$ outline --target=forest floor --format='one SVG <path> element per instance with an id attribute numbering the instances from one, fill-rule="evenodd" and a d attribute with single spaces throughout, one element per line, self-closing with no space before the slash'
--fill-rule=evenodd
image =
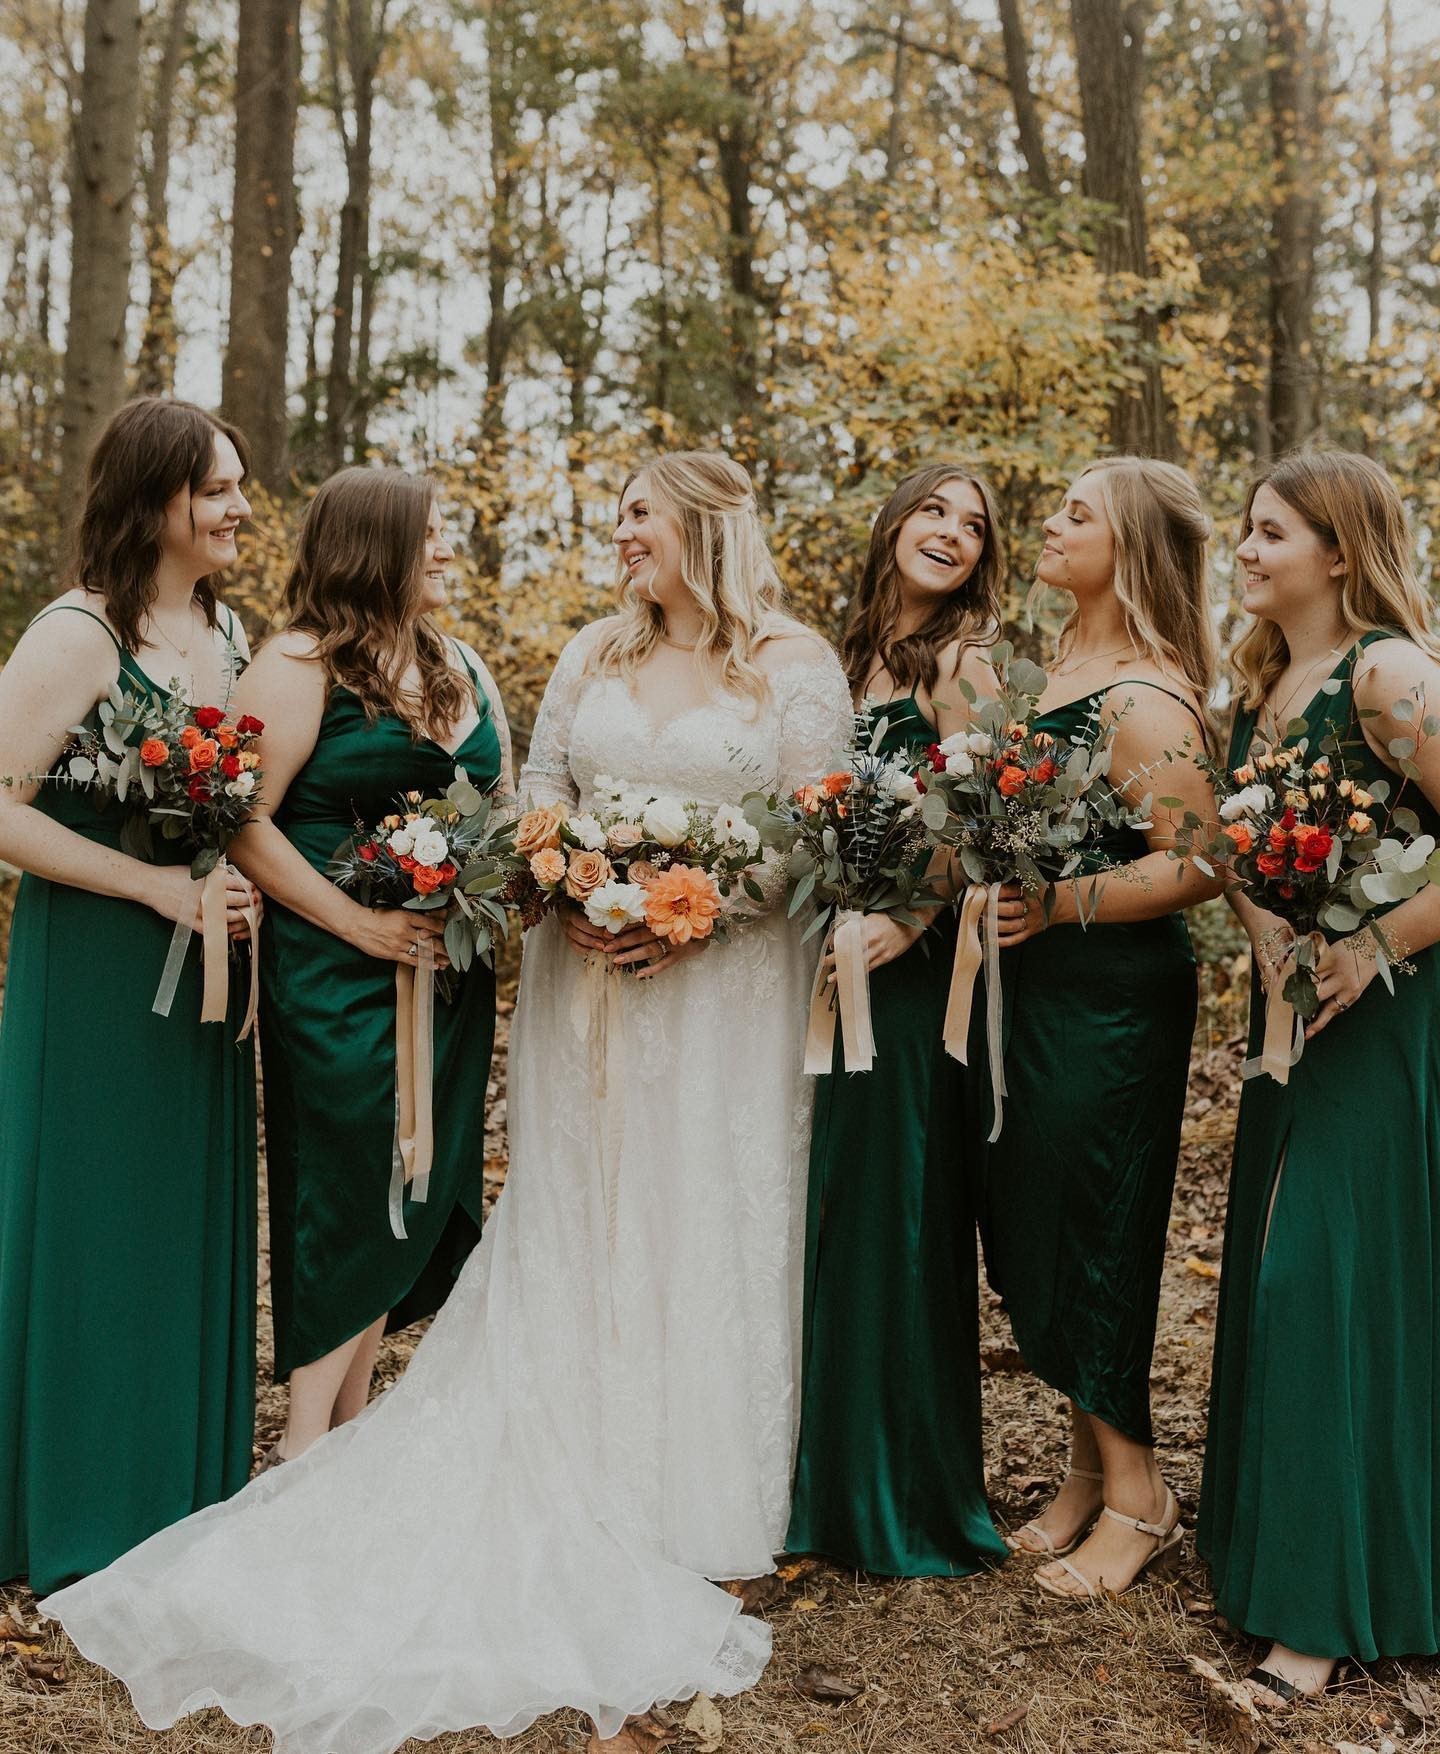
<path id="1" fill-rule="evenodd" d="M 821 1754 L 936 1754 L 991 1748 L 1006 1754 L 1159 1754 L 1215 1749 L 1392 1754 L 1440 1747 L 1440 1662 L 1358 1668 L 1324 1702 L 1256 1724 L 1234 1716 L 1189 1664 L 1195 1657 L 1235 1680 L 1255 1662 L 1259 1648 L 1216 1618 L 1205 1569 L 1188 1543 L 1181 1573 L 1090 1608 L 1073 1607 L 1037 1592 L 1026 1560 L 974 1579 L 893 1582 L 802 1561 L 749 1588 L 752 1606 L 774 1629 L 774 1658 L 756 1690 L 706 1712 L 675 1708 L 675 1754 L 771 1754 L 790 1749 Z M 1238 1097 L 1244 991 L 1243 965 L 1223 957 L 1207 968 L 1207 1001 L 1197 1037 L 1153 1371 L 1159 1461 L 1192 1524 L 1198 1492 L 1230 1142 Z M 80 1659 L 57 1627 L 0 1646 L 0 1754 L 231 1754 L 270 1747 L 267 1732 L 237 1728 L 212 1710 L 154 1737 L 138 1722 L 122 1685 Z M 1023 1370 L 995 1301 L 986 1297 L 983 1350 L 988 1479 L 996 1522 L 1012 1529 L 1042 1506 L 1065 1468 L 1065 1422 L 1060 1399 Z M 581 1754 L 586 1736 L 577 1716 L 557 1713 L 510 1744 L 511 1754 Z M 262 1284 L 257 1457 L 281 1429 L 284 1396 L 268 1385 L 269 1298 Z M 503 1058 L 509 1005 L 501 1017 L 486 1178 L 495 1192 L 505 1177 Z M 409 1747 L 461 1754 L 496 1745 L 487 1733 L 468 1732 Z M 393 1381 L 416 1344 L 414 1330 L 385 1344 L 381 1375 Z M 38 1620 L 28 1594 L 0 1591 L 0 1612 L 28 1627 Z"/>

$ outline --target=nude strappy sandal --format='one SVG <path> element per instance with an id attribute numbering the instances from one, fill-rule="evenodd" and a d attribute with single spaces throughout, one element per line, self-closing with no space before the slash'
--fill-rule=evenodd
<path id="1" fill-rule="evenodd" d="M 1157 1544 L 1153 1552 L 1143 1560 L 1127 1588 L 1133 1587 L 1144 1573 L 1162 1562 L 1167 1566 L 1172 1565 L 1179 1554 L 1184 1532 L 1181 1524 L 1178 1504 L 1171 1489 L 1166 1485 L 1166 1514 L 1160 1522 L 1152 1523 L 1125 1515 L 1107 1506 L 1102 1507 L 1101 1515 L 1154 1538 Z M 1079 1592 L 1060 1587 L 1057 1581 L 1038 1574 L 1035 1581 L 1046 1592 L 1065 1600 L 1094 1602 L 1110 1592 L 1090 1580 L 1064 1557 L 1057 1555 L 1057 1561 L 1062 1570 L 1083 1587 Z"/>
<path id="2" fill-rule="evenodd" d="M 1013 1534 L 1003 1535 L 1004 1542 L 1013 1552 L 1030 1555 L 1042 1560 L 1059 1559 L 1073 1551 L 1088 1530 L 1087 1523 L 1066 1546 L 1057 1547 L 1049 1533 L 1033 1520 L 1025 1524 Z M 1103 1483 L 1103 1473 L 1070 1467 L 1066 1475 Z M 1037 1537 L 1043 1546 L 1038 1548 L 1027 1545 L 1019 1538 L 1028 1532 Z"/>

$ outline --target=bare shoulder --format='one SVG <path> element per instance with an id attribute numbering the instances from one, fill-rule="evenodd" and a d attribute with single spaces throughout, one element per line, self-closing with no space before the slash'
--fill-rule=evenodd
<path id="1" fill-rule="evenodd" d="M 1204 704 L 1189 681 L 1155 665 L 1146 664 L 1133 666 L 1133 674 L 1120 679 L 1106 691 L 1103 710 L 1105 721 L 1117 723 L 1123 734 L 1176 738 L 1195 732 L 1197 715 L 1203 718 Z"/>
<path id="2" fill-rule="evenodd" d="M 268 661 L 274 662 L 286 659 L 303 662 L 314 661 L 318 642 L 312 633 L 293 628 L 284 628 L 263 640 L 257 650 L 255 662 Z"/>
<path id="3" fill-rule="evenodd" d="M 323 702 L 329 691 L 329 681 L 324 667 L 316 658 L 317 641 L 313 635 L 299 630 L 287 628 L 274 633 L 263 641 L 241 679 L 240 688 L 247 693 L 266 686 L 278 686 L 293 694 L 299 693 L 309 701 Z"/>
<path id="4" fill-rule="evenodd" d="M 33 664 L 40 666 L 59 664 L 82 667 L 86 672 L 98 667 L 112 674 L 118 667 L 119 640 L 105 612 L 102 600 L 76 588 L 65 592 L 39 611 L 18 640 L 8 664 L 24 669 Z"/>
<path id="5" fill-rule="evenodd" d="M 962 681 L 968 683 L 980 697 L 993 697 L 997 692 L 997 681 L 985 647 L 957 639 L 946 644 L 937 654 L 937 686 L 949 682 Z"/>
<path id="6" fill-rule="evenodd" d="M 1377 641 L 1365 648 L 1355 666 L 1353 684 L 1357 704 L 1364 709 L 1388 713 L 1398 700 L 1419 694 L 1432 710 L 1440 710 L 1440 662 L 1408 638 L 1393 637 Z"/>

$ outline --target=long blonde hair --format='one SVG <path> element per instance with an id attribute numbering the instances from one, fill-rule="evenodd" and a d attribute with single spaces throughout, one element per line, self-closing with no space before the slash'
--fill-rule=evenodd
<path id="1" fill-rule="evenodd" d="M 1440 658 L 1440 647 L 1431 631 L 1429 601 L 1414 571 L 1412 535 L 1406 511 L 1393 480 L 1383 468 L 1362 454 L 1340 450 L 1310 449 L 1288 453 L 1251 485 L 1242 522 L 1242 542 L 1247 533 L 1255 495 L 1266 484 L 1302 517 L 1324 544 L 1338 549 L 1345 571 L 1339 587 L 1339 607 L 1346 629 L 1356 637 L 1373 630 L 1393 631 L 1406 637 L 1431 656 Z M 1257 617 L 1233 650 L 1232 660 L 1242 682 L 1244 707 L 1252 711 L 1260 706 L 1289 661 L 1288 646 L 1277 623 Z"/>
<path id="2" fill-rule="evenodd" d="M 768 692 L 767 678 L 755 659 L 756 648 L 771 631 L 784 599 L 784 590 L 760 522 L 750 477 L 741 466 L 719 452 L 686 451 L 662 454 L 635 471 L 626 480 L 622 494 L 643 474 L 651 507 L 676 519 L 681 535 L 681 577 L 700 614 L 703 625 L 696 649 L 702 663 L 712 665 L 726 690 L 762 701 Z M 618 566 L 619 614 L 597 640 L 590 666 L 599 671 L 629 674 L 652 652 L 664 632 L 664 617 L 659 606 L 640 597 L 623 564 Z"/>
<path id="3" fill-rule="evenodd" d="M 1208 552 L 1212 526 L 1192 478 L 1179 466 L 1155 459 L 1125 456 L 1096 460 L 1080 474 L 1096 479 L 1114 540 L 1113 590 L 1122 610 L 1126 634 L 1138 650 L 1163 669 L 1177 671 L 1204 703 L 1214 686 L 1218 658 L 1208 594 Z M 1059 644 L 1062 655 L 1073 637 L 1079 610 L 1062 627 Z"/>

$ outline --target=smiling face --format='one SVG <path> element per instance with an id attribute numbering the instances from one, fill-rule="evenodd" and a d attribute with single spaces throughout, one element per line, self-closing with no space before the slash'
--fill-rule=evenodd
<path id="1" fill-rule="evenodd" d="M 1242 570 L 1243 606 L 1251 615 L 1282 622 L 1314 607 L 1317 593 L 1328 592 L 1337 596 L 1345 568 L 1338 547 L 1326 541 L 1297 509 L 1280 497 L 1268 483 L 1260 486 L 1253 495 L 1243 541 L 1237 551 L 1237 561 Z"/>
<path id="2" fill-rule="evenodd" d="M 642 471 L 626 488 L 621 502 L 619 518 L 612 538 L 625 573 L 640 599 L 657 604 L 663 610 L 689 602 L 690 594 L 681 574 L 682 536 L 678 519 L 653 507 L 646 475 Z"/>
<path id="3" fill-rule="evenodd" d="M 419 606 L 421 614 L 443 608 L 448 596 L 446 580 L 448 563 L 454 558 L 454 551 L 445 538 L 438 503 L 432 500 L 422 552 L 422 574 Z"/>
<path id="4" fill-rule="evenodd" d="M 196 580 L 229 567 L 237 557 L 236 532 L 239 523 L 250 516 L 251 506 L 241 490 L 243 466 L 231 439 L 217 431 L 214 436 L 214 452 L 209 472 L 193 491 L 186 485 L 167 503 L 162 541 L 163 557 Z"/>
<path id="5" fill-rule="evenodd" d="M 984 500 L 975 484 L 958 476 L 937 486 L 903 521 L 895 535 L 895 560 L 903 598 L 910 607 L 925 607 L 961 588 L 970 579 L 984 551 L 988 523 Z"/>
<path id="6" fill-rule="evenodd" d="M 1107 587 L 1113 578 L 1115 558 L 1114 536 L 1099 484 L 1093 474 L 1079 477 L 1067 493 L 1060 509 L 1044 523 L 1045 544 L 1036 568 L 1036 577 L 1043 584 L 1068 591 L 1080 598 Z"/>

